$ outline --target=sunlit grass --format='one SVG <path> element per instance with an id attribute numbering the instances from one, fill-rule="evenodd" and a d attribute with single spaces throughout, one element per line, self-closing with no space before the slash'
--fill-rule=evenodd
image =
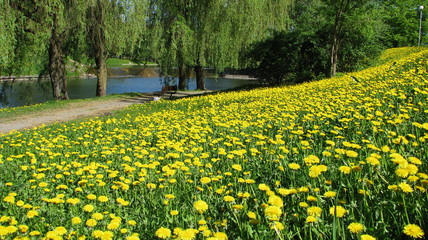
<path id="1" fill-rule="evenodd" d="M 428 75 L 427 71 L 428 51 L 422 51 L 386 64 L 334 78 L 300 85 L 215 94 L 173 101 L 158 101 L 142 105 L 134 105 L 116 115 L 65 124 L 59 124 L 1 137 L 0 175 L 1 197 L 0 235 L 9 240 L 20 237 L 54 239 L 252 239 L 419 239 L 426 237 L 428 196 L 426 191 L 428 184 L 426 143 L 428 139 Z"/>

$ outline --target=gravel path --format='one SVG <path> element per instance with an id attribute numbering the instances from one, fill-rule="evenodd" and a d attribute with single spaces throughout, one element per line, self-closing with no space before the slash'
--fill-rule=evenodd
<path id="1" fill-rule="evenodd" d="M 113 112 L 134 104 L 142 104 L 153 100 L 154 96 L 153 93 L 148 93 L 141 97 L 129 98 L 123 99 L 90 101 L 68 104 L 66 108 L 62 109 L 45 110 L 40 112 L 4 119 L 0 119 L 0 135 L 8 133 L 12 131 L 20 131 L 33 128 L 39 126 L 79 119 L 83 118 L 107 115 Z M 194 91 L 190 92 L 178 92 L 172 96 L 174 99 L 209 93 L 212 91 Z M 169 98 L 165 94 L 162 98 Z"/>

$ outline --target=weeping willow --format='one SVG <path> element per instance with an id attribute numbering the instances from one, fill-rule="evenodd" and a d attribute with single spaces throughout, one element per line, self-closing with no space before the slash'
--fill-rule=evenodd
<path id="1" fill-rule="evenodd" d="M 154 41 L 159 43 L 153 56 L 157 56 L 162 66 L 166 67 L 177 66 L 179 70 L 179 88 L 184 87 L 184 75 L 180 74 L 182 70 L 194 68 L 196 75 L 198 89 L 204 89 L 203 76 L 200 71 L 204 67 L 214 67 L 217 71 L 221 71 L 226 67 L 236 68 L 240 66 L 240 54 L 253 42 L 265 38 L 271 29 L 280 30 L 287 29 L 290 23 L 289 13 L 294 4 L 294 0 L 172 0 L 156 0 L 152 2 L 153 15 L 150 19 L 152 28 L 156 32 Z"/>

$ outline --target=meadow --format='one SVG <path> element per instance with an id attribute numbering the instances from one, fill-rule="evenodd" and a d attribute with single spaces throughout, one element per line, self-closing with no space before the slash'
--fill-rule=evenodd
<path id="1" fill-rule="evenodd" d="M 159 101 L 129 107 L 116 115 L 41 127 L 28 131 L 11 133 L 0 137 L 0 239 L 174 239 L 181 240 L 204 239 L 214 240 L 229 239 L 422 239 L 427 237 L 428 225 L 428 156 L 427 152 L 428 130 L 428 49 L 418 49 L 406 55 L 407 47 L 385 51 L 386 64 L 361 71 L 319 81 L 297 85 L 216 94 L 172 101 Z"/>

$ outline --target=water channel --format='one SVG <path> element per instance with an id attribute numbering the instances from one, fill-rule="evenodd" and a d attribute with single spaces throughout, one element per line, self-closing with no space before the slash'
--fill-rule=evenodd
<path id="1" fill-rule="evenodd" d="M 10 81 L 4 81 L 0 82 L 0 108 L 9 107 L 14 107 L 45 102 L 53 99 L 50 82 L 46 80 L 39 81 L 33 80 L 17 81 L 12 82 Z M 107 83 L 107 94 L 118 94 L 130 92 L 153 92 L 161 90 L 163 83 L 163 79 L 159 77 L 120 76 L 109 76 Z M 70 99 L 79 99 L 95 97 L 96 87 L 96 78 L 71 78 L 67 80 L 68 95 Z M 206 88 L 212 90 L 225 90 L 243 86 L 253 83 L 246 79 L 231 79 L 207 77 L 205 81 Z M 192 90 L 196 89 L 196 82 L 194 78 L 188 78 L 188 89 Z"/>

